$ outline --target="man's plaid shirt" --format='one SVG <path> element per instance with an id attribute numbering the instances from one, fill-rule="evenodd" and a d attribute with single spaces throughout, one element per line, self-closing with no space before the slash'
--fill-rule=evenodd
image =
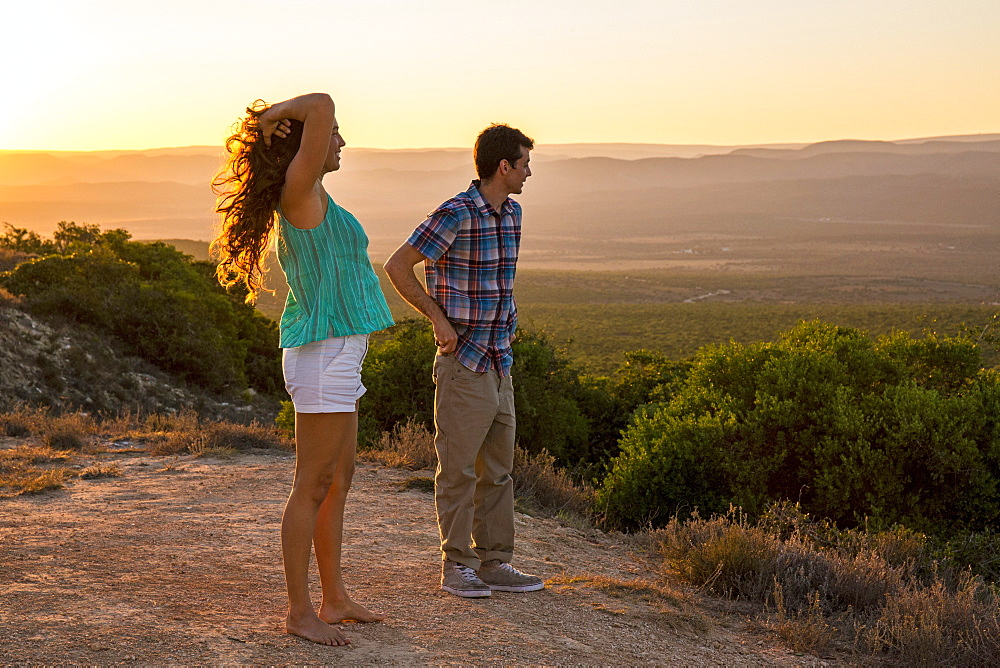
<path id="1" fill-rule="evenodd" d="M 509 375 L 513 359 L 511 345 L 517 325 L 516 305 L 512 293 L 520 240 L 521 206 L 509 197 L 497 212 L 485 201 L 478 189 L 480 182 L 474 179 L 468 190 L 445 202 L 414 230 L 407 243 L 427 258 L 425 273 L 428 292 L 442 308 L 459 335 L 455 356 L 464 366 L 479 373 L 495 368 L 501 377 Z"/>

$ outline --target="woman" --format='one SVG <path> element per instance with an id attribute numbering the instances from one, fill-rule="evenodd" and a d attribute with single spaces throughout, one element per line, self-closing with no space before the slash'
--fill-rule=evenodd
<path id="1" fill-rule="evenodd" d="M 282 517 L 281 539 L 288 600 L 286 632 L 326 645 L 347 645 L 351 641 L 332 625 L 347 620 L 374 622 L 384 618 L 350 599 L 342 577 L 341 558 L 344 507 L 353 474 L 357 437 L 357 399 L 366 391 L 359 376 L 369 334 L 394 324 L 367 254 L 367 237 L 357 220 L 334 202 L 323 187 L 322 176 L 340 168 L 340 151 L 346 143 L 339 132 L 333 100 L 326 94 L 306 94 L 267 107 L 257 101 L 226 145 L 231 158 L 215 183 L 223 226 L 211 249 L 220 260 L 218 275 L 221 284 L 245 283 L 252 302 L 262 288 L 262 262 L 273 236 L 277 236 L 277 255 L 290 289 L 279 326 L 285 381 L 295 407 L 296 464 L 293 486 Z M 307 587 L 311 546 L 315 551 L 322 584 L 322 605 L 316 613 Z"/>

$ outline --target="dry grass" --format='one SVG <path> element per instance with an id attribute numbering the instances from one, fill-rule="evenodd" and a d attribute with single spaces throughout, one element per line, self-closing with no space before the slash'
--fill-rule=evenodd
<path id="1" fill-rule="evenodd" d="M 632 600 L 638 600 L 649 603 L 668 604 L 676 608 L 689 603 L 690 597 L 662 583 L 658 583 L 645 580 L 625 580 L 606 576 L 590 574 L 580 574 L 576 575 L 561 575 L 550 578 L 547 583 L 551 585 L 584 585 L 590 588 L 602 591 L 617 598 Z"/>
<path id="2" fill-rule="evenodd" d="M 533 456 L 521 447 L 517 447 L 515 451 L 513 472 L 515 496 L 531 510 L 539 511 L 544 514 L 562 516 L 572 520 L 587 519 L 591 513 L 593 494 L 592 488 L 575 484 L 566 472 L 556 466 L 554 457 L 546 451 Z"/>
<path id="3" fill-rule="evenodd" d="M 14 438 L 25 438 L 41 431 L 47 417 L 47 409 L 18 405 L 12 410 L 0 416 L 0 430 L 4 435 Z"/>
<path id="4" fill-rule="evenodd" d="M 953 590 L 939 580 L 925 587 L 914 586 L 906 588 L 888 598 L 877 621 L 868 628 L 862 628 L 859 636 L 866 650 L 876 655 L 887 655 L 902 665 L 948 665 L 977 666 L 996 665 L 1000 660 L 1000 604 L 995 591 L 990 589 L 978 578 L 967 577 Z"/>
<path id="5" fill-rule="evenodd" d="M 36 465 L 65 462 L 72 458 L 74 453 L 65 450 L 61 451 L 54 450 L 48 447 L 27 444 L 0 451 L 0 497 L 4 496 L 8 497 L 23 494 L 35 494 L 54 489 L 62 488 L 66 479 L 73 475 L 72 471 L 65 467 L 41 467 Z"/>
<path id="6" fill-rule="evenodd" d="M 665 623 L 674 630 L 695 632 L 701 635 L 709 630 L 710 624 L 692 603 L 689 596 L 663 584 L 640 579 L 630 580 L 592 574 L 557 575 L 547 580 L 546 584 L 557 592 L 572 588 L 577 589 L 585 588 L 603 593 L 617 601 L 612 608 L 599 602 L 591 604 L 596 611 L 615 615 L 623 615 L 635 614 L 635 606 L 642 604 L 654 608 L 658 623 Z M 645 614 L 639 609 L 639 616 Z M 630 607 L 618 607 L 623 604 Z"/>
<path id="7" fill-rule="evenodd" d="M 79 477 L 86 480 L 104 478 L 110 478 L 121 477 L 123 474 L 123 470 L 118 464 L 95 464 L 82 469 L 79 474 Z"/>
<path id="8" fill-rule="evenodd" d="M 513 476 L 515 494 L 521 508 L 525 511 L 550 515 L 563 515 L 571 519 L 587 518 L 590 514 L 592 490 L 575 484 L 567 474 L 556 466 L 554 457 L 545 452 L 533 456 L 518 446 L 515 451 Z M 415 470 L 436 468 L 437 461 L 433 434 L 419 422 L 411 418 L 404 423 L 399 424 L 390 432 L 383 432 L 370 449 L 359 451 L 360 458 L 393 467 Z"/>
<path id="9" fill-rule="evenodd" d="M 435 484 L 433 478 L 424 476 L 413 476 L 400 483 L 400 489 L 404 491 L 413 490 L 429 493 L 433 493 Z"/>
<path id="10" fill-rule="evenodd" d="M 23 494 L 36 494 L 63 488 L 66 480 L 72 476 L 72 470 L 65 468 L 41 469 L 34 467 L 27 467 L 10 472 L 0 473 L 0 488 L 6 488 L 11 491 L 7 493 L 0 491 L 0 496 L 15 496 Z"/>
<path id="11" fill-rule="evenodd" d="M 201 456 L 230 457 L 239 452 L 261 449 L 273 449 L 292 450 L 294 444 L 276 428 L 265 426 L 255 421 L 248 425 L 211 421 L 202 422 L 193 412 L 186 411 L 170 417 L 158 416 L 148 418 L 146 427 L 166 436 L 150 450 L 153 455 L 173 455 L 188 453 Z"/>
<path id="12" fill-rule="evenodd" d="M 786 608 L 781 584 L 775 581 L 774 596 L 776 611 L 773 617 L 764 621 L 762 626 L 778 635 L 795 651 L 821 654 L 827 651 L 837 634 L 837 629 L 829 624 L 822 608 L 818 591 L 812 593 L 807 608 L 791 611 Z"/>
<path id="13" fill-rule="evenodd" d="M 1000 653 L 1000 603 L 996 589 L 967 574 L 952 585 L 926 564 L 932 560 L 926 539 L 905 530 L 876 533 L 837 529 L 802 514 L 777 523 L 773 514 L 751 524 L 735 510 L 727 516 L 676 522 L 652 534 L 660 545 L 666 571 L 714 594 L 757 602 L 765 616 L 762 626 L 778 634 L 799 651 L 822 652 L 832 645 L 854 642 L 855 649 L 873 659 L 886 659 L 904 665 L 987 665 Z M 774 607 L 769 617 L 763 610 L 772 603 Z M 788 507 L 778 513 L 790 514 Z"/>
<path id="14" fill-rule="evenodd" d="M 437 458 L 432 435 L 418 420 L 411 418 L 404 423 L 397 424 L 391 432 L 383 432 L 370 449 L 359 451 L 359 457 L 366 460 L 378 462 L 386 466 L 415 470 L 436 468 Z"/>
<path id="15" fill-rule="evenodd" d="M 25 406 L 21 405 L 0 416 L 0 430 L 8 437 L 18 438 L 39 437 L 43 443 L 51 448 L 61 450 L 81 450 L 91 442 L 97 430 L 95 420 L 90 416 L 80 412 L 52 415 L 47 408 Z"/>

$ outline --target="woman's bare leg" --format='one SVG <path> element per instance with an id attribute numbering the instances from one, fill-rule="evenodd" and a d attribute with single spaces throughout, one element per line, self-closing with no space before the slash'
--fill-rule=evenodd
<path id="1" fill-rule="evenodd" d="M 322 584 L 323 598 L 319 614 L 320 619 L 331 624 L 347 620 L 363 622 L 376 622 L 385 619 L 384 615 L 375 613 L 350 598 L 343 579 L 341 564 L 344 510 L 354 471 L 357 442 L 357 412 L 350 414 L 353 418 L 353 425 L 344 436 L 344 442 L 336 467 L 336 474 L 325 500 L 319 509 L 313 541 Z"/>
<path id="2" fill-rule="evenodd" d="M 308 589 L 309 562 L 321 507 L 325 505 L 335 483 L 343 474 L 339 470 L 349 451 L 350 468 L 353 472 L 353 458 L 356 440 L 357 417 L 356 413 L 296 413 L 296 468 L 292 491 L 287 501 L 282 519 L 281 536 L 282 550 L 289 603 L 286 624 L 287 632 L 321 644 L 332 645 L 347 645 L 351 641 L 339 630 L 320 619 L 313 606 Z M 342 519 L 344 504 L 340 502 L 340 515 Z M 319 548 L 317 552 L 317 562 L 322 551 L 326 548 Z"/>

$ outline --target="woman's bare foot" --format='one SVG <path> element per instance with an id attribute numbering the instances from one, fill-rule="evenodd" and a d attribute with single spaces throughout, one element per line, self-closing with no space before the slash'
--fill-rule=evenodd
<path id="1" fill-rule="evenodd" d="M 353 621 L 367 623 L 378 622 L 385 619 L 385 615 L 372 612 L 362 605 L 349 599 L 333 604 L 323 604 L 319 612 L 320 619 L 329 624 L 345 621 Z"/>
<path id="2" fill-rule="evenodd" d="M 319 644 L 338 646 L 350 645 L 351 641 L 339 630 L 315 616 L 293 620 L 290 616 L 286 618 L 286 632 L 303 638 Z"/>

